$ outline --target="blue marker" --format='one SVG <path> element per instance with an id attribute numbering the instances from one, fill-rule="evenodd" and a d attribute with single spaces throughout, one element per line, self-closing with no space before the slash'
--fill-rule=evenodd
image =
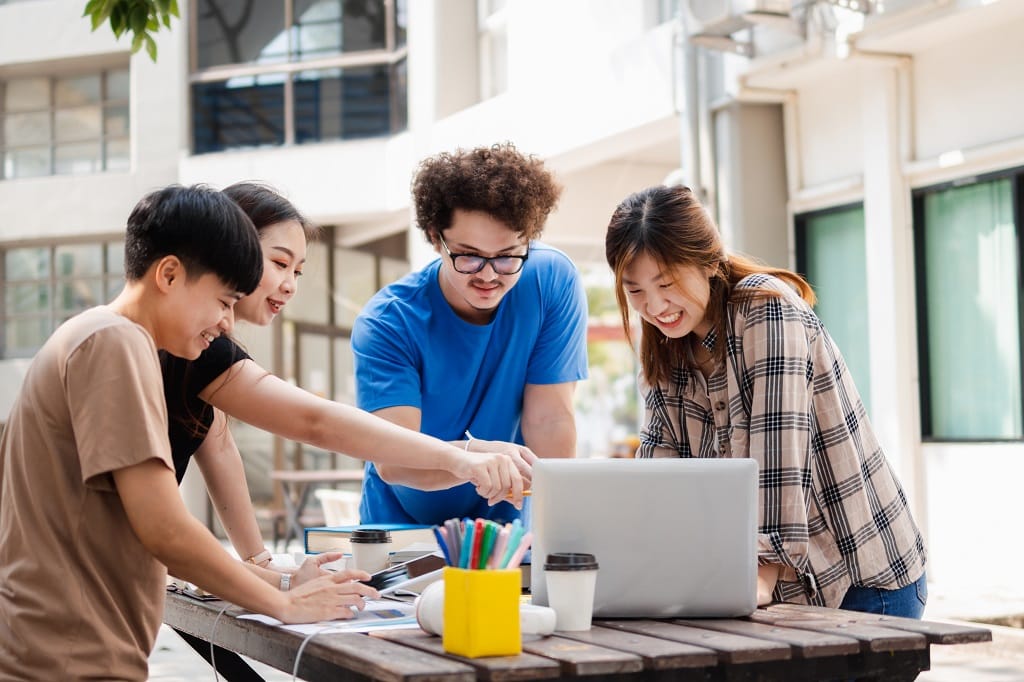
<path id="1" fill-rule="evenodd" d="M 452 562 L 447 540 L 446 541 L 445 534 L 438 526 L 433 526 L 432 529 L 447 564 L 452 566 Z"/>
<path id="2" fill-rule="evenodd" d="M 472 523 L 466 524 L 464 532 L 463 541 L 461 548 L 459 566 L 461 568 L 469 568 L 469 562 L 472 551 L 474 531 L 474 527 Z"/>

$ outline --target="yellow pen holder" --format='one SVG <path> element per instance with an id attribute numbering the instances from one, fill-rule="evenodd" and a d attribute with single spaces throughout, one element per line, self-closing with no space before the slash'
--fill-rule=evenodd
<path id="1" fill-rule="evenodd" d="M 518 655 L 521 651 L 520 614 L 521 570 L 517 569 L 489 570 L 469 570 L 446 566 L 443 571 L 444 585 L 444 611 L 443 648 L 447 652 L 472 658 L 490 656 Z"/>

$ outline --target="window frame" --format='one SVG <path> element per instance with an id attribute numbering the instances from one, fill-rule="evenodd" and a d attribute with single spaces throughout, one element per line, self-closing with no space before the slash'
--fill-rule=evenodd
<path id="1" fill-rule="evenodd" d="M 254 147 L 296 146 L 295 81 L 302 72 L 340 70 L 342 74 L 348 69 L 385 65 L 388 71 L 389 91 L 389 134 L 400 132 L 407 127 L 408 114 L 402 115 L 398 112 L 400 102 L 407 106 L 407 91 L 402 97 L 396 91 L 397 73 L 402 62 L 408 59 L 408 43 L 397 44 L 397 30 L 398 4 L 404 0 L 377 0 L 384 5 L 385 19 L 385 48 L 346 52 L 333 56 L 293 61 L 295 54 L 293 44 L 295 28 L 294 0 L 278 0 L 284 13 L 283 31 L 286 38 L 286 55 L 284 61 L 270 64 L 246 63 L 224 64 L 199 68 L 198 29 L 198 0 L 190 0 L 189 13 L 189 122 L 190 150 L 192 154 L 219 153 L 230 149 L 253 148 L 247 145 L 231 146 L 197 152 L 196 146 L 194 85 L 225 82 L 233 78 L 275 75 L 283 77 L 283 111 L 284 129 L 282 143 L 259 144 Z M 304 144 L 363 138 L 348 138 L 341 136 L 305 141 Z"/>
<path id="2" fill-rule="evenodd" d="M 90 175 L 100 173 L 114 173 L 131 171 L 131 93 L 125 98 L 112 99 L 110 93 L 110 79 L 113 72 L 123 72 L 130 80 L 130 66 L 127 62 L 119 61 L 115 63 L 93 65 L 89 68 L 78 67 L 65 69 L 51 67 L 44 72 L 35 70 L 10 73 L 0 79 L 0 181 L 60 176 Z M 36 113 L 46 115 L 49 125 L 46 142 L 35 144 L 8 144 L 5 133 L 5 122 L 9 114 L 6 109 L 6 92 L 10 80 L 41 79 L 46 81 L 47 91 L 47 107 L 9 113 L 16 114 Z M 77 140 L 58 140 L 57 119 L 60 112 L 81 108 L 82 105 L 58 106 L 56 95 L 58 81 L 96 75 L 100 80 L 99 100 L 90 106 L 98 106 L 100 116 L 98 136 Z M 87 172 L 58 172 L 58 150 L 70 146 L 93 142 L 99 145 L 98 168 Z M 36 175 L 6 175 L 6 152 L 45 146 L 47 150 L 47 171 Z M 127 112 L 127 125 L 124 135 L 111 135 L 107 126 L 109 112 L 116 107 L 124 107 Z M 127 167 L 110 168 L 110 143 L 125 142 L 128 148 Z"/>
<path id="3" fill-rule="evenodd" d="M 915 302 L 916 310 L 920 427 L 922 443 L 1024 443 L 1024 429 L 1020 436 L 1004 438 L 992 437 L 961 437 L 935 436 L 931 400 L 930 354 L 928 343 L 927 280 L 925 200 L 927 196 L 947 190 L 1005 179 L 1011 180 L 1011 211 L 1015 224 L 1016 253 L 1015 257 L 1018 294 L 1018 353 L 1020 370 L 1018 380 L 1024 394 L 1024 250 L 1020 241 L 1024 235 L 1024 165 L 1011 168 L 958 178 L 953 180 L 912 189 L 911 194 L 913 237 Z M 1024 421 L 1024 399 L 1020 405 L 1022 421 Z"/>
<path id="4" fill-rule="evenodd" d="M 103 299 L 97 305 L 110 301 L 125 279 L 123 273 L 111 271 L 110 245 L 120 244 L 123 250 L 124 234 L 110 234 L 77 239 L 23 242 L 0 244 L 0 286 L 5 290 L 12 285 L 29 285 L 46 286 L 48 294 L 46 309 L 30 312 L 10 312 L 7 308 L 6 294 L 0 297 L 0 360 L 31 358 L 40 348 L 18 348 L 12 352 L 7 343 L 8 320 L 46 319 L 48 330 L 42 341 L 46 340 L 66 318 L 82 312 L 85 308 L 68 311 L 60 310 L 57 300 L 60 284 L 78 280 L 100 281 Z M 99 273 L 81 277 L 62 276 L 57 269 L 57 249 L 69 246 L 95 246 L 101 248 L 101 264 Z M 20 249 L 46 249 L 49 266 L 46 277 L 12 280 L 8 280 L 6 270 L 7 252 Z"/>

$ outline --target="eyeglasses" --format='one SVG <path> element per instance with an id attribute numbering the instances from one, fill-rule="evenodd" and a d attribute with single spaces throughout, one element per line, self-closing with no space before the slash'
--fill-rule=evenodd
<path id="1" fill-rule="evenodd" d="M 529 251 L 523 255 L 511 255 L 488 257 L 470 254 L 458 254 L 452 253 L 439 232 L 438 236 L 441 243 L 451 259 L 455 271 L 464 274 L 475 274 L 481 271 L 489 263 L 495 272 L 500 275 L 510 275 L 517 274 L 523 267 L 529 255 Z"/>

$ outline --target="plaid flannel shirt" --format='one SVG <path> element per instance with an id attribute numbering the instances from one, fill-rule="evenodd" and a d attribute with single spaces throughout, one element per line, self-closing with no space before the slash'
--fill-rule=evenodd
<path id="1" fill-rule="evenodd" d="M 737 289 L 769 289 L 781 292 L 779 297 L 760 296 L 728 305 L 725 327 L 726 363 L 715 368 L 706 382 L 698 370 L 676 368 L 667 386 L 640 386 L 645 394 L 646 423 L 637 457 L 751 457 L 759 464 L 758 564 L 781 564 L 780 576 L 773 595 L 776 600 L 838 607 L 851 585 L 895 590 L 915 582 L 923 573 L 926 557 L 923 539 L 910 514 L 905 495 L 875 437 L 858 394 L 838 349 L 810 307 L 783 281 L 767 275 L 751 275 L 737 284 Z M 714 331 L 703 340 L 709 351 L 719 339 Z"/>

